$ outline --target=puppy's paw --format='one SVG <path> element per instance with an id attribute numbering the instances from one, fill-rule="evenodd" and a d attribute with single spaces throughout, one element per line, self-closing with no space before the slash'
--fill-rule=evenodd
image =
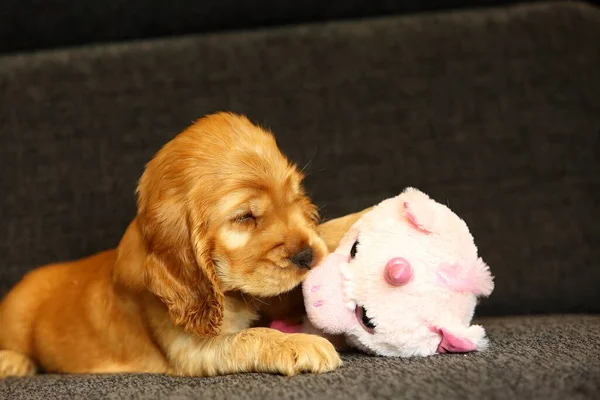
<path id="1" fill-rule="evenodd" d="M 300 373 L 322 373 L 331 371 L 341 366 L 342 361 L 333 344 L 326 339 L 315 335 L 298 333 L 285 335 L 281 345 L 281 373 L 290 376 Z"/>
<path id="2" fill-rule="evenodd" d="M 27 376 L 35 374 L 36 370 L 35 363 L 25 355 L 11 350 L 0 350 L 0 378 L 11 376 Z"/>

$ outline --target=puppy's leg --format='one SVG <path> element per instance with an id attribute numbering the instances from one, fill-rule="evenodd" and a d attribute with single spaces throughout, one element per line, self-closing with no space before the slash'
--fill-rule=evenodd
<path id="1" fill-rule="evenodd" d="M 209 339 L 199 339 L 188 336 L 180 343 L 174 346 L 170 355 L 174 365 L 173 374 L 180 375 L 209 376 L 248 372 L 277 373 L 290 376 L 303 372 L 322 373 L 334 370 L 342 364 L 341 360 L 333 345 L 327 340 L 316 335 L 300 334 L 285 334 L 275 330 L 266 328 L 251 328 L 236 334 L 219 336 Z"/>
<path id="2" fill-rule="evenodd" d="M 26 376 L 35 374 L 36 370 L 36 367 L 34 363 L 29 357 L 24 354 L 9 350 L 0 350 L 0 378 L 11 376 Z"/>
<path id="3" fill-rule="evenodd" d="M 366 213 L 372 209 L 372 206 L 359 212 L 351 214 L 331 220 L 330 220 L 319 225 L 317 229 L 320 237 L 324 240 L 329 251 L 332 252 L 336 249 L 339 243 L 343 237 L 357 220 L 361 218 Z"/>

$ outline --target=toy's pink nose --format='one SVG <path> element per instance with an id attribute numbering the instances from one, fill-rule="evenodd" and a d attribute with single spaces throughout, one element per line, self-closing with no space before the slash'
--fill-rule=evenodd
<path id="1" fill-rule="evenodd" d="M 407 283 L 412 278 L 413 272 L 410 263 L 406 259 L 402 258 L 391 258 L 387 263 L 384 272 L 384 277 L 386 281 L 391 285 L 395 286 L 399 286 Z"/>

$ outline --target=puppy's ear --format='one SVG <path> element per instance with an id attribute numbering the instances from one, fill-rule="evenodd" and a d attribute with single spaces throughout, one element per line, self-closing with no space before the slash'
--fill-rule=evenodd
<path id="1" fill-rule="evenodd" d="M 206 237 L 206 230 L 202 220 L 193 215 L 187 215 L 183 209 L 173 214 L 178 207 L 160 207 L 146 208 L 144 216 L 139 216 L 148 251 L 145 262 L 146 287 L 166 304 L 173 323 L 178 326 L 182 326 L 187 333 L 208 337 L 218 335 L 222 326 L 224 296 L 219 286 L 215 267 L 210 255 L 209 241 Z"/>

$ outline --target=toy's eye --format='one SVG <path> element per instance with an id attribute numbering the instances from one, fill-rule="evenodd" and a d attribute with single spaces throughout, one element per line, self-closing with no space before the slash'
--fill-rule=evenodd
<path id="1" fill-rule="evenodd" d="M 357 247 L 359 243 L 358 240 L 356 240 L 353 245 L 350 251 L 350 255 L 352 259 L 354 259 L 356 255 L 357 251 Z"/>

